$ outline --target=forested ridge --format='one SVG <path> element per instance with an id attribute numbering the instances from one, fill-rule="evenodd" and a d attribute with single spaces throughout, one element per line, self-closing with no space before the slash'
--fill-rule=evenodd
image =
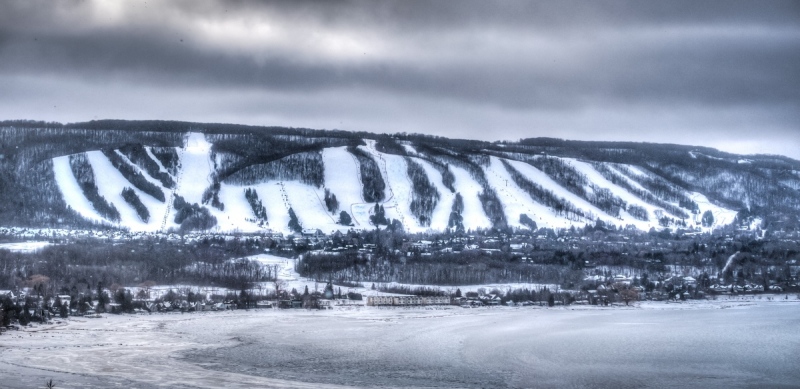
<path id="1" fill-rule="evenodd" d="M 447 138 L 417 134 L 379 134 L 297 128 L 248 126 L 231 124 L 154 121 L 103 120 L 68 124 L 28 121 L 0 121 L 0 225 L 71 228 L 93 228 L 94 224 L 76 214 L 63 200 L 54 179 L 52 158 L 68 156 L 85 194 L 98 212 L 109 220 L 118 220 L 117 212 L 92 187 L 92 179 L 81 168 L 84 152 L 101 150 L 135 188 L 161 201 L 168 201 L 164 192 L 132 168 L 136 165 L 167 189 L 174 187 L 180 161 L 178 153 L 187 132 L 202 132 L 213 146 L 216 173 L 214 184 L 208 188 L 206 204 L 222 209 L 224 205 L 218 198 L 219 182 L 247 186 L 267 179 L 295 180 L 321 188 L 324 184 L 321 150 L 330 147 L 346 147 L 360 165 L 364 202 L 383 202 L 387 188 L 379 162 L 363 148 L 365 138 L 375 140 L 375 149 L 380 152 L 425 160 L 441 173 L 443 185 L 454 193 L 452 166 L 466 170 L 483 189 L 479 196 L 483 210 L 496 228 L 505 228 L 509 222 L 494 188 L 488 183 L 484 170 L 491 156 L 528 163 L 545 173 L 560 185 L 613 217 L 623 211 L 641 221 L 657 220 L 663 226 L 677 228 L 686 225 L 686 219 L 698 217 L 698 206 L 686 193 L 701 193 L 717 205 L 763 219 L 766 227 L 796 228 L 800 212 L 800 162 L 785 157 L 768 155 L 742 156 L 703 147 L 625 142 L 583 142 L 547 138 L 525 139 L 515 142 L 490 142 Z M 440 196 L 416 162 L 410 162 L 408 172 L 414 191 L 413 214 L 425 226 Z M 535 199 L 566 218 L 591 218 L 596 216 L 579 209 L 526 178 L 504 163 L 515 182 Z M 562 159 L 574 158 L 588 163 L 608 180 L 630 192 L 647 203 L 665 210 L 665 214 L 651 215 L 643 208 L 597 186 Z M 134 193 L 126 191 L 124 199 L 135 208 L 143 221 L 147 216 Z M 340 210 L 327 198 L 325 202 L 329 212 L 334 213 Z M 204 213 L 199 207 L 188 206 L 196 216 Z M 458 225 L 459 212 L 453 212 L 452 225 Z M 196 226 L 208 225 L 208 221 L 195 218 Z"/>

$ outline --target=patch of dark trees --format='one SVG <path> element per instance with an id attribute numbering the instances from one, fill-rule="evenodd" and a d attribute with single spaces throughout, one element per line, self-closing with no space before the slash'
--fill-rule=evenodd
<path id="1" fill-rule="evenodd" d="M 355 146 L 351 146 L 346 149 L 357 159 L 359 164 L 362 187 L 362 194 L 365 202 L 379 202 L 384 200 L 384 192 L 386 185 L 378 165 L 369 153 Z"/>
<path id="2" fill-rule="evenodd" d="M 71 169 L 85 196 L 100 215 L 112 221 L 120 221 L 120 215 L 115 206 L 107 201 L 104 197 L 99 194 L 95 179 L 94 173 L 86 155 L 82 153 L 68 156 Z"/>
<path id="3" fill-rule="evenodd" d="M 209 204 L 214 207 L 224 212 L 224 205 L 219 198 L 219 192 L 221 188 L 220 182 L 214 178 L 212 183 L 209 187 L 205 189 L 202 195 L 201 202 L 204 204 Z"/>
<path id="4" fill-rule="evenodd" d="M 289 219 L 288 227 L 293 231 L 298 233 L 302 231 L 302 227 L 300 223 L 298 218 L 292 208 L 289 208 L 288 212 L 290 220 Z"/>
<path id="5" fill-rule="evenodd" d="M 226 183 L 238 185 L 252 185 L 271 180 L 278 180 L 287 181 L 294 180 L 318 187 L 324 186 L 324 166 L 321 153 L 318 151 L 310 151 L 293 154 L 265 163 L 253 164 L 242 168 L 228 175 L 225 179 Z M 231 168 L 224 166 L 219 167 L 223 172 L 220 177 L 225 175 L 224 171 Z"/>
<path id="6" fill-rule="evenodd" d="M 463 223 L 463 215 L 464 207 L 463 198 L 460 193 L 456 193 L 449 217 L 448 224 L 448 228 L 452 231 L 464 233 L 465 229 Z"/>
<path id="7" fill-rule="evenodd" d="M 526 226 L 531 230 L 535 230 L 537 229 L 537 225 L 535 221 L 530 218 L 527 214 L 523 213 L 520 216 L 519 220 L 520 224 Z"/>
<path id="8" fill-rule="evenodd" d="M 252 188 L 246 188 L 244 191 L 245 197 L 252 210 L 255 217 L 259 222 L 267 222 L 268 219 L 265 207 L 260 199 L 256 190 Z"/>
<path id="9" fill-rule="evenodd" d="M 147 180 L 138 170 L 123 159 L 118 153 L 113 150 L 107 149 L 103 149 L 102 152 L 116 169 L 122 174 L 124 178 L 140 190 L 145 193 L 162 202 L 166 201 L 163 191 L 156 185 Z"/>
<path id="10" fill-rule="evenodd" d="M 235 259 L 261 252 L 268 243 L 258 238 L 247 238 L 234 241 L 219 239 L 206 239 L 192 243 L 170 242 L 163 240 L 151 240 L 126 243 L 89 240 L 60 245 L 49 246 L 34 253 L 14 253 L 0 249 L 0 289 L 14 290 L 25 287 L 32 287 L 32 275 L 45 275 L 49 280 L 34 293 L 71 295 L 76 302 L 82 295 L 97 290 L 98 285 L 107 289 L 114 284 L 133 286 L 149 281 L 159 285 L 183 284 L 217 286 L 238 290 L 250 287 L 253 283 L 271 281 L 276 278 L 278 269 L 244 259 Z"/>
<path id="11" fill-rule="evenodd" d="M 519 259 L 507 253 L 498 253 L 491 255 L 478 251 L 470 251 L 454 254 L 440 254 L 430 257 L 415 255 L 408 257 L 400 255 L 383 255 L 379 259 L 356 253 L 348 253 L 336 255 L 314 253 L 304 256 L 297 266 L 298 272 L 302 275 L 320 280 L 335 279 L 345 279 L 362 282 L 400 283 L 438 285 L 468 285 L 514 281 L 521 282 L 563 283 L 567 284 L 580 282 L 582 273 L 564 266 L 520 263 Z"/>
<path id="12" fill-rule="evenodd" d="M 141 220 L 146 223 L 149 221 L 150 216 L 149 212 L 147 208 L 141 201 L 141 200 L 133 189 L 129 187 L 125 187 L 121 193 L 122 198 L 134 209 Z"/>
<path id="13" fill-rule="evenodd" d="M 160 181 L 165 188 L 175 188 L 175 182 L 168 173 L 162 172 L 157 162 L 152 159 L 142 144 L 129 144 L 120 148 L 119 151 L 127 157 L 132 162 L 144 170 L 152 177 Z M 169 154 L 161 154 L 166 156 L 166 161 L 162 161 L 163 166 L 172 166 L 176 162 L 171 162 Z M 175 158 L 177 161 L 177 154 L 175 154 Z M 174 152 L 174 149 L 170 148 L 169 149 Z"/>
<path id="14" fill-rule="evenodd" d="M 440 195 L 433 184 L 429 180 L 428 176 L 424 169 L 421 165 L 410 158 L 406 157 L 405 159 L 407 166 L 407 174 L 412 185 L 412 197 L 410 205 L 410 209 L 412 213 L 417 219 L 421 226 L 430 226 L 432 214 L 440 198 Z"/>
<path id="15" fill-rule="evenodd" d="M 302 275 L 324 281 L 330 279 L 366 284 L 371 282 L 443 285 L 460 285 L 501 282 L 555 283 L 571 289 L 580 284 L 583 274 L 594 273 L 602 267 L 626 267 L 665 277 L 671 276 L 669 265 L 723 268 L 729 256 L 738 251 L 744 253 L 736 268 L 742 271 L 740 280 L 758 278 L 758 274 L 768 274 L 771 279 L 781 282 L 791 279 L 789 261 L 800 252 L 798 242 L 782 239 L 766 240 L 753 238 L 752 234 L 737 234 L 732 229 L 709 235 L 690 235 L 681 230 L 670 230 L 643 232 L 631 229 L 618 229 L 598 221 L 594 225 L 557 231 L 541 228 L 535 231 L 518 230 L 512 236 L 489 230 L 478 230 L 469 235 L 453 233 L 411 235 L 389 230 L 351 231 L 345 236 L 333 237 L 333 241 L 372 243 L 378 247 L 373 253 L 362 253 L 355 250 L 336 253 L 319 252 L 307 253 L 296 267 Z M 430 251 L 407 247 L 406 241 L 428 240 L 432 242 Z M 510 242 L 528 242 L 524 248 L 511 250 Z M 478 244 L 482 250 L 466 250 L 465 244 Z M 462 243 L 450 242 L 457 237 Z M 454 251 L 439 250 L 448 247 Z"/>
<path id="16" fill-rule="evenodd" d="M 384 207 L 377 202 L 373 208 L 373 213 L 370 217 L 370 221 L 373 225 L 377 226 L 384 225 L 389 225 L 390 221 L 386 218 L 385 211 Z"/>
<path id="17" fill-rule="evenodd" d="M 333 214 L 339 209 L 339 203 L 335 195 L 336 194 L 331 193 L 329 189 L 326 188 L 324 191 L 324 202 L 328 211 Z"/>
<path id="18" fill-rule="evenodd" d="M 212 215 L 208 209 L 195 203 L 189 204 L 183 197 L 176 195 L 173 202 L 173 207 L 175 211 L 175 215 L 174 222 L 180 225 L 180 231 L 204 230 L 209 229 L 217 224 L 216 218 Z"/>
<path id="19" fill-rule="evenodd" d="M 151 147 L 151 151 L 153 154 L 161 163 L 168 172 L 174 176 L 178 176 L 178 170 L 180 163 L 180 159 L 176 150 L 174 147 Z"/>

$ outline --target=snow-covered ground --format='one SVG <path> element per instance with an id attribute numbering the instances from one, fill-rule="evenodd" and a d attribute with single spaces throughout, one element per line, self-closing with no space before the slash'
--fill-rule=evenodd
<path id="1" fill-rule="evenodd" d="M 697 304 L 645 304 L 635 307 L 600 308 L 592 307 L 536 308 L 416 308 L 394 309 L 363 307 L 324 311 L 286 310 L 258 310 L 183 314 L 107 315 L 99 319 L 75 318 L 49 325 L 40 325 L 0 335 L 0 375 L 4 389 L 40 387 L 51 377 L 57 387 L 105 388 L 112 387 L 157 388 L 346 388 L 383 387 L 424 388 L 650 387 L 795 387 L 800 378 L 795 365 L 800 339 L 795 327 L 800 317 L 798 302 L 758 301 Z"/>
<path id="2" fill-rule="evenodd" d="M 472 178 L 469 172 L 462 168 L 450 165 L 450 169 L 455 179 L 454 186 L 457 193 L 461 194 L 464 205 L 464 209 L 462 213 L 463 221 L 463 225 L 466 230 L 474 230 L 480 228 L 490 228 L 492 224 L 485 212 L 479 198 L 479 194 L 483 193 L 483 188 L 476 180 Z"/>
<path id="3" fill-rule="evenodd" d="M 665 215 L 669 215 L 676 219 L 680 218 L 661 208 L 648 203 L 631 193 L 627 190 L 609 181 L 590 164 L 573 158 L 563 158 L 580 173 L 587 177 L 588 181 L 600 188 L 607 189 L 614 195 L 625 201 L 629 205 L 635 205 L 647 210 L 649 214 L 649 221 L 642 221 L 635 218 L 623 211 L 620 212 L 622 220 L 618 221 L 617 224 L 627 225 L 630 224 L 641 230 L 647 230 L 651 228 L 660 228 L 656 214 L 661 212 Z M 587 190 L 592 190 L 588 187 Z"/>
<path id="4" fill-rule="evenodd" d="M 431 218 L 430 229 L 440 231 L 446 229 L 448 225 L 450 215 L 455 197 L 455 193 L 444 186 L 442 176 L 440 172 L 428 162 L 419 158 L 411 158 L 416 162 L 424 169 L 431 183 L 436 189 L 440 197 L 438 202 L 432 213 Z"/>
<path id="5" fill-rule="evenodd" d="M 64 199 L 66 204 L 84 218 L 91 221 L 98 222 L 105 222 L 110 224 L 110 222 L 100 216 L 89 201 L 84 195 L 79 183 L 72 172 L 69 161 L 69 156 L 62 156 L 53 159 L 54 176 L 58 187 Z"/>
<path id="6" fill-rule="evenodd" d="M 690 192 L 689 197 L 699 206 L 699 212 L 695 215 L 695 219 L 694 221 L 698 226 L 701 225 L 701 218 L 706 211 L 711 211 L 714 218 L 714 225 L 710 228 L 705 228 L 704 231 L 709 231 L 714 227 L 727 225 L 733 223 L 738 213 L 737 211 L 731 210 L 715 205 L 709 201 L 705 195 L 697 192 Z"/>
<path id="7" fill-rule="evenodd" d="M 289 208 L 293 209 L 303 228 L 320 230 L 326 233 L 347 230 L 352 227 L 338 225 L 339 213 L 329 214 L 323 201 L 325 188 L 336 196 L 340 209 L 349 213 L 356 229 L 374 228 L 369 219 L 375 204 L 365 202 L 358 160 L 342 146 L 322 149 L 324 186 L 319 188 L 297 181 L 266 181 L 249 187 L 256 189 L 268 215 L 268 225 L 258 225 L 244 194 L 245 186 L 222 184 L 219 194 L 224 210 L 205 205 L 218 222 L 212 232 L 256 232 L 269 230 L 288 233 Z M 184 146 L 177 149 L 180 163 L 174 190 L 164 188 L 160 182 L 115 150 L 124 160 L 165 193 L 167 201 L 161 202 L 139 190 L 124 178 L 101 151 L 91 151 L 86 153 L 95 175 L 100 193 L 120 211 L 121 221 L 113 224 L 98 214 L 83 194 L 69 167 L 68 156 L 53 158 L 53 165 L 56 181 L 68 206 L 87 219 L 116 225 L 134 231 L 165 231 L 179 226 L 174 223 L 173 198 L 178 194 L 190 203 L 202 203 L 202 193 L 212 184 L 215 164 L 212 158 L 212 146 L 202 133 L 188 133 L 184 139 Z M 430 226 L 421 225 L 410 209 L 413 193 L 405 157 L 378 152 L 372 139 L 359 148 L 370 154 L 377 164 L 386 186 L 383 206 L 389 219 L 399 220 L 408 232 L 441 231 L 447 227 L 455 194 L 443 186 L 441 173 L 423 158 L 411 157 L 421 165 L 441 196 L 433 212 Z M 633 225 L 640 229 L 660 228 L 656 214 L 671 215 L 668 211 L 649 203 L 606 179 L 588 163 L 569 158 L 562 158 L 599 188 L 606 188 L 626 202 L 646 209 L 650 215 L 650 221 L 641 221 L 622 211 L 619 218 L 611 216 L 564 188 L 551 178 L 529 164 L 513 160 L 506 160 L 529 179 L 586 212 L 607 222 L 620 226 Z M 582 225 L 595 220 L 572 220 L 535 201 L 512 180 L 499 158 L 491 157 L 489 166 L 484 168 L 487 179 L 498 195 L 510 226 L 521 227 L 519 217 L 522 212 L 529 215 L 540 227 L 563 228 Z M 465 169 L 449 166 L 455 178 L 455 193 L 460 193 L 464 202 L 463 222 L 466 229 L 489 228 L 491 224 L 480 203 L 479 196 L 483 189 Z M 686 193 L 701 207 L 701 214 L 710 209 L 716 218 L 713 228 L 733 222 L 736 212 L 714 205 L 700 193 Z M 141 221 L 133 208 L 122 199 L 121 192 L 124 187 L 132 187 L 150 212 L 150 220 L 146 223 Z M 624 165 L 624 173 L 613 164 L 605 164 L 638 190 L 648 191 L 632 178 L 651 174 L 635 166 Z M 162 170 L 166 170 L 148 148 L 144 148 Z M 412 146 L 403 144 L 409 154 L 416 155 Z"/>
<path id="8" fill-rule="evenodd" d="M 25 241 L 27 242 L 4 243 L 0 244 L 0 250 L 8 250 L 12 252 L 29 253 L 34 252 L 40 249 L 50 245 L 51 243 L 44 241 Z"/>
<path id="9" fill-rule="evenodd" d="M 346 147 L 325 148 L 322 153 L 324 168 L 325 185 L 336 197 L 339 203 L 340 209 L 349 213 L 354 223 L 354 227 L 363 229 L 371 226 L 369 221 L 370 209 L 375 205 L 365 203 L 361 193 L 363 193 L 358 162 L 355 157 L 348 152 Z"/>
<path id="10" fill-rule="evenodd" d="M 552 210 L 537 202 L 534 202 L 528 194 L 518 186 L 497 157 L 491 157 L 489 166 L 484 169 L 488 183 L 495 191 L 502 205 L 509 225 L 519 228 L 527 228 L 520 223 L 520 215 L 524 213 L 536 222 L 538 227 L 559 228 L 568 228 L 572 224 L 569 220 L 556 216 Z"/>

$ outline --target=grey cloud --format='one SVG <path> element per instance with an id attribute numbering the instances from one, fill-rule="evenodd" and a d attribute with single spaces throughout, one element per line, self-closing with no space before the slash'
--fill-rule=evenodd
<path id="1" fill-rule="evenodd" d="M 666 128 L 690 144 L 692 131 L 726 137 L 725 127 L 737 122 L 738 136 L 754 138 L 758 124 L 748 117 L 766 121 L 771 135 L 797 145 L 800 102 L 800 7 L 797 2 L 708 1 L 520 2 L 396 2 L 326 1 L 320 2 L 182 1 L 147 9 L 144 3 L 117 3 L 106 15 L 89 2 L 25 2 L 4 3 L 0 8 L 0 78 L 5 80 L 42 79 L 56 85 L 81 85 L 75 101 L 94 101 L 88 94 L 126 95 L 137 89 L 154 101 L 175 105 L 174 116 L 198 113 L 162 96 L 193 96 L 194 105 L 223 106 L 219 118 L 233 117 L 235 122 L 252 122 L 261 118 L 313 118 L 318 127 L 333 127 L 346 111 L 353 129 L 435 131 L 459 126 L 482 138 L 486 127 L 496 129 L 491 134 L 550 135 L 546 130 L 555 128 L 567 137 L 596 139 L 595 129 L 617 126 L 616 138 L 659 139 Z M 339 36 L 348 44 L 367 49 L 328 53 L 324 37 Z M 208 41 L 207 28 L 224 28 L 243 27 L 227 41 Z M 254 25 L 274 25 L 281 33 L 278 43 L 264 39 L 259 29 L 247 30 Z M 269 114 L 233 107 L 249 103 L 230 91 L 254 97 Z M 134 98 L 123 99 L 145 117 L 152 107 Z M 104 103 L 106 116 L 126 111 Z M 0 99 L 0 113 L 9 114 L 9 99 Z M 372 113 L 356 112 L 359 106 L 370 107 Z M 90 120 L 98 110 L 84 109 Z M 12 82 L 17 93 L 22 93 L 19 82 Z M 335 98 L 325 106 L 321 96 Z M 686 118 L 677 123 L 670 116 Z M 260 123 L 306 125 L 302 123 Z"/>

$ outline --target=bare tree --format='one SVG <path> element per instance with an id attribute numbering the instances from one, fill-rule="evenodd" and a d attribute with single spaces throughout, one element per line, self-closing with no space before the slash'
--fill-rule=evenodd
<path id="1" fill-rule="evenodd" d="M 638 291 L 629 285 L 625 283 L 617 283 L 613 285 L 617 291 L 621 300 L 628 306 L 631 301 L 638 301 Z"/>

